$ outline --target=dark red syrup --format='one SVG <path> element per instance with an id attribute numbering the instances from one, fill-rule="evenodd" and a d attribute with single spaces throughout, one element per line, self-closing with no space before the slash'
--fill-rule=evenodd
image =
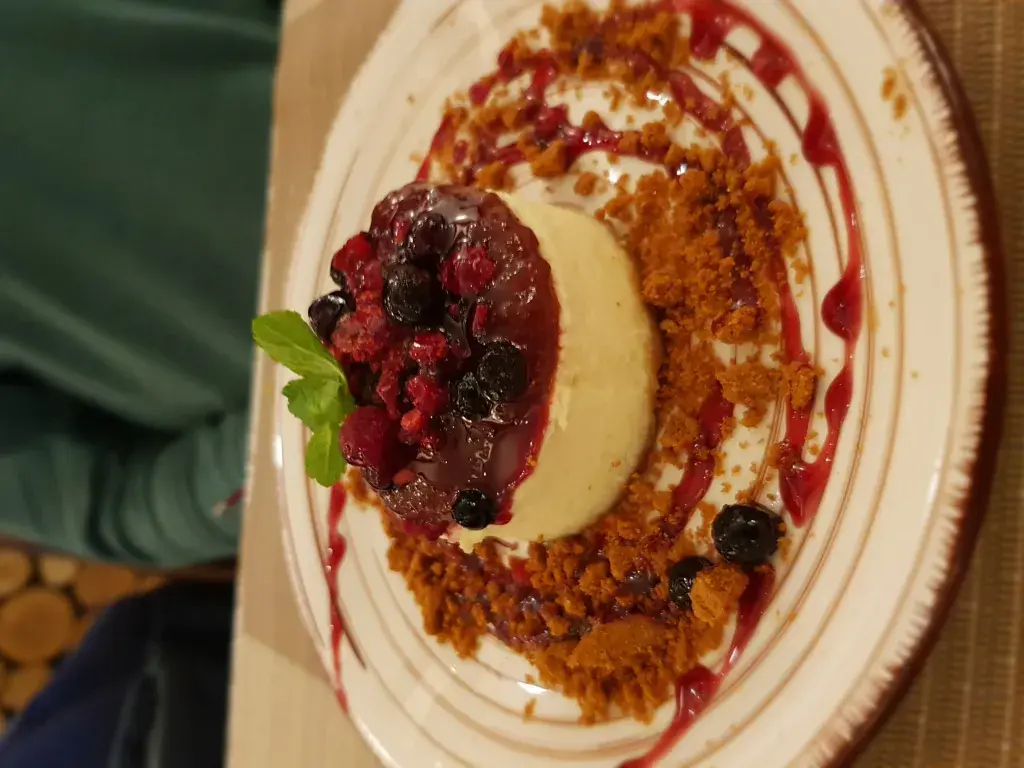
<path id="1" fill-rule="evenodd" d="M 451 509 L 459 491 L 471 489 L 485 493 L 498 507 L 497 525 L 510 520 L 512 492 L 532 470 L 547 422 L 560 338 L 559 305 L 549 268 L 534 233 L 522 224 L 498 196 L 475 188 L 413 183 L 391 193 L 375 206 L 368 231 L 355 237 L 364 244 L 341 248 L 334 265 L 354 299 L 355 309 L 338 320 L 330 339 L 331 350 L 343 365 L 360 408 L 342 431 L 342 448 L 390 510 L 405 521 L 407 533 L 436 538 L 452 525 Z M 512 345 L 523 357 L 527 378 L 525 389 L 508 402 L 485 402 L 482 411 L 468 415 L 458 396 L 460 384 L 475 376 L 487 350 L 500 345 Z M 400 323 L 387 313 L 388 281 L 401 270 L 409 270 L 431 281 L 435 307 L 427 322 Z M 422 253 L 418 251 L 417 228 L 431 217 L 443 223 Z M 381 437 L 375 441 L 365 437 L 372 431 Z M 354 385 L 361 376 L 368 385 Z"/>
<path id="2" fill-rule="evenodd" d="M 690 515 L 707 493 L 715 476 L 716 462 L 713 452 L 720 443 L 725 422 L 733 415 L 734 407 L 732 403 L 726 400 L 719 387 L 704 403 L 699 414 L 701 437 L 691 454 L 682 478 L 673 491 L 672 499 L 674 522 L 680 529 L 684 528 Z"/>
<path id="3" fill-rule="evenodd" d="M 348 712 L 348 703 L 341 674 L 341 645 L 345 635 L 345 624 L 341 611 L 337 585 L 338 573 L 346 552 L 347 541 L 338 529 L 343 515 L 346 501 L 346 492 L 343 484 L 339 483 L 331 488 L 327 520 L 328 535 L 326 552 L 324 557 L 323 566 L 329 593 L 331 640 L 334 684 L 337 700 L 343 711 Z M 362 665 L 362 659 L 354 644 L 350 643 L 357 658 Z"/>

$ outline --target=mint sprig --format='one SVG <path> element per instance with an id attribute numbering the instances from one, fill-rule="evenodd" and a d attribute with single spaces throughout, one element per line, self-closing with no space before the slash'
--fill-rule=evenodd
<path id="1" fill-rule="evenodd" d="M 339 481 L 346 467 L 339 445 L 339 429 L 345 418 L 356 408 L 340 365 L 328 352 L 302 317 L 295 311 L 276 311 L 255 318 L 252 327 L 254 341 L 275 361 L 300 376 L 282 388 L 290 412 L 311 430 L 312 434 L 307 445 L 305 463 L 307 475 L 322 486 L 329 487 Z"/>

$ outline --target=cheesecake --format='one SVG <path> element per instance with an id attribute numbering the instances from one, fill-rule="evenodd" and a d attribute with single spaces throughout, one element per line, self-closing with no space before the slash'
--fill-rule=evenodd
<path id="1" fill-rule="evenodd" d="M 644 459 L 653 436 L 658 353 L 657 334 L 639 293 L 635 268 L 606 225 L 581 211 L 473 188 L 415 183 L 390 193 L 374 209 L 368 229 L 349 239 L 331 260 L 331 276 L 337 288 L 314 302 L 309 313 L 313 328 L 341 364 L 357 407 L 341 427 L 341 451 L 409 532 L 432 538 L 446 536 L 467 549 L 490 536 L 511 543 L 551 540 L 580 531 L 609 509 Z"/>

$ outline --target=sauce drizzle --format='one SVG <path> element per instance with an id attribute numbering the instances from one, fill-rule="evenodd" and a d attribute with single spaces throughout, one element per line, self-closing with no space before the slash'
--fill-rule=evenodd
<path id="1" fill-rule="evenodd" d="M 341 611 L 337 585 L 338 573 L 346 552 L 347 540 L 340 532 L 339 528 L 344 511 L 346 500 L 346 490 L 340 481 L 331 488 L 327 520 L 328 534 L 327 550 L 323 562 L 324 572 L 329 592 L 331 623 L 331 645 L 332 651 L 334 684 L 337 701 L 344 712 L 348 713 L 348 702 L 341 675 L 341 646 L 345 633 L 345 624 Z M 353 643 L 352 648 L 361 663 L 363 662 Z"/>

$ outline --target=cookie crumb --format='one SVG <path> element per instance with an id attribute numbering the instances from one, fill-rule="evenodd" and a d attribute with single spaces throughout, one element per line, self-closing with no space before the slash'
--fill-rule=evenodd
<path id="1" fill-rule="evenodd" d="M 574 186 L 574 191 L 581 196 L 589 196 L 594 193 L 596 187 L 600 177 L 591 172 L 587 171 L 580 174 Z"/>
<path id="2" fill-rule="evenodd" d="M 559 139 L 551 144 L 531 161 L 531 170 L 537 178 L 550 178 L 560 176 L 566 171 L 568 161 L 567 146 L 563 140 Z"/>
<path id="3" fill-rule="evenodd" d="M 694 617 L 708 624 L 722 623 L 733 613 L 748 582 L 748 578 L 742 570 L 735 566 L 724 564 L 699 572 L 695 580 L 690 594 Z"/>

